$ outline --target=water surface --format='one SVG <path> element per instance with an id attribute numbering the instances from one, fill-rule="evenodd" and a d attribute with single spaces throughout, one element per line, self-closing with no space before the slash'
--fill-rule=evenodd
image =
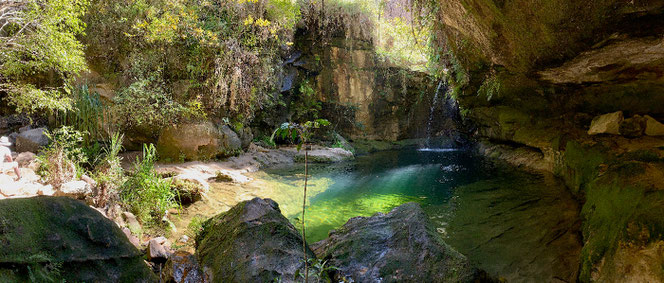
<path id="1" fill-rule="evenodd" d="M 540 282 L 575 281 L 580 249 L 578 206 L 562 184 L 551 176 L 528 173 L 492 163 L 467 151 L 457 149 L 444 148 L 438 149 L 385 151 L 359 157 L 355 161 L 336 164 L 311 164 L 308 186 L 308 204 L 306 212 L 307 242 L 312 243 L 327 237 L 330 230 L 340 227 L 352 217 L 373 215 L 378 212 L 386 212 L 406 202 L 416 202 L 420 204 L 445 242 L 467 256 L 472 263 L 493 275 L 511 282 Z M 299 229 L 301 224 L 302 190 L 304 183 L 304 166 L 300 164 L 268 169 L 250 174 L 253 181 L 247 184 L 213 183 L 207 200 L 190 205 L 180 222 L 185 225 L 194 215 L 206 218 L 227 210 L 238 202 L 256 197 L 271 198 L 278 203 L 283 214 Z"/>

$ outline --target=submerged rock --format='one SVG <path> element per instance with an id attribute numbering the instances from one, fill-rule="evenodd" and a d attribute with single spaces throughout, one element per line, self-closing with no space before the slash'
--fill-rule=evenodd
<path id="1" fill-rule="evenodd" d="M 620 135 L 620 125 L 623 121 L 624 117 L 622 111 L 617 111 L 619 112 L 615 112 L 598 116 L 593 119 L 591 123 L 590 129 L 588 131 L 588 135 L 609 134 Z"/>
<path id="2" fill-rule="evenodd" d="M 428 219 L 418 204 L 414 203 L 408 203 L 396 208 L 387 214 L 380 213 L 368 218 L 364 217 L 356 217 L 351 219 L 343 226 L 337 230 L 330 233 L 330 237 L 314 244 L 313 249 L 320 259 L 328 260 L 329 265 L 338 268 L 340 278 L 349 278 L 357 282 L 379 282 L 383 281 L 392 282 L 465 282 L 482 281 L 485 276 L 483 272 L 473 268 L 465 257 L 444 242 L 433 228 Z"/>
<path id="3" fill-rule="evenodd" d="M 345 149 L 341 148 L 314 148 L 308 152 L 308 162 L 315 163 L 331 163 L 351 160 L 355 159 L 353 153 Z M 296 162 L 304 162 L 305 158 L 305 154 L 304 150 L 302 150 L 296 154 L 294 158 Z"/>
<path id="4" fill-rule="evenodd" d="M 0 201 L 0 263 L 0 282 L 24 282 L 35 275 L 38 280 L 77 282 L 155 282 L 155 277 L 144 262 L 141 254 L 127 239 L 124 233 L 113 223 L 97 211 L 76 200 L 64 197 L 37 197 L 22 199 L 9 199 Z"/>
<path id="5" fill-rule="evenodd" d="M 199 262 L 207 277 L 213 282 L 271 282 L 276 279 L 282 282 L 293 282 L 297 280 L 296 275 L 297 271 L 303 269 L 303 239 L 293 225 L 282 215 L 277 203 L 270 199 L 255 198 L 249 201 L 241 202 L 228 211 L 212 218 L 204 223 L 202 232 L 196 237 L 196 249 Z M 307 248 L 308 258 L 315 258 L 314 254 Z"/>
<path id="6" fill-rule="evenodd" d="M 195 256 L 185 251 L 177 251 L 169 257 L 163 272 L 165 282 L 186 283 L 192 283 L 209 282 L 209 279 L 205 278 L 195 257 Z"/>

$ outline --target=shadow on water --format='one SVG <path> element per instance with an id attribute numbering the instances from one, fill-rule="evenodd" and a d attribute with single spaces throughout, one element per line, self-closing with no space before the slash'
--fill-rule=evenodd
<path id="1" fill-rule="evenodd" d="M 361 157 L 352 162 L 330 165 L 311 165 L 312 194 L 308 201 L 306 218 L 308 243 L 326 238 L 330 230 L 340 227 L 350 218 L 358 216 L 370 216 L 378 212 L 388 212 L 393 208 L 410 201 L 420 203 L 445 241 L 468 256 L 470 260 L 493 275 L 517 282 L 571 280 L 575 277 L 578 266 L 578 255 L 580 249 L 578 211 L 576 203 L 559 182 L 551 176 L 535 175 L 493 165 L 467 151 L 443 149 L 419 150 L 406 150 L 381 152 Z M 296 197 L 301 191 L 302 165 L 266 170 L 264 178 L 277 180 L 282 184 L 290 184 L 282 201 L 289 204 L 281 210 L 300 229 L 301 197 Z"/>

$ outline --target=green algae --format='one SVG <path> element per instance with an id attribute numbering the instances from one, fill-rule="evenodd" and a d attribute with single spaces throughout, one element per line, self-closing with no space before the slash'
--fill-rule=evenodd
<path id="1" fill-rule="evenodd" d="M 628 244 L 641 246 L 657 240 L 661 240 L 664 233 L 664 219 L 660 216 L 664 214 L 664 191 L 652 191 L 646 183 L 641 182 L 639 177 L 646 172 L 643 163 L 637 162 L 628 162 L 615 167 L 601 177 L 588 184 L 586 192 L 586 201 L 582 210 L 582 217 L 584 218 L 583 233 L 585 244 L 581 253 L 582 267 L 579 280 L 589 282 L 594 269 L 603 258 L 611 259 L 619 245 Z"/>

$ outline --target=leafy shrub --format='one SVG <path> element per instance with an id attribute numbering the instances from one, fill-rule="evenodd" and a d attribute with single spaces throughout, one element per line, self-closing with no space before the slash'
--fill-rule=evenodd
<path id="1" fill-rule="evenodd" d="M 278 80 L 281 70 L 281 49 L 291 44 L 295 25 L 299 20 L 300 11 L 298 6 L 289 0 L 241 0 L 219 1 L 169 0 L 111 1 L 93 0 L 90 8 L 97 13 L 88 13 L 86 20 L 88 27 L 84 41 L 89 45 L 88 56 L 101 73 L 115 73 L 119 79 L 121 92 L 117 102 L 119 117 L 129 117 L 128 126 L 157 122 L 157 127 L 168 121 L 199 118 L 201 114 L 236 117 L 241 115 L 247 121 L 252 119 L 255 111 L 278 103 Z M 137 104 L 148 111 L 134 111 Z"/>
<path id="2" fill-rule="evenodd" d="M 134 170 L 120 189 L 120 195 L 122 203 L 144 223 L 156 223 L 155 218 L 159 219 L 165 212 L 168 209 L 176 206 L 176 195 L 171 189 L 171 182 L 161 178 L 154 168 L 154 163 L 156 160 L 156 151 L 154 145 L 144 145 L 143 152 L 143 158 L 141 161 L 137 160 L 134 165 Z"/>
<path id="3" fill-rule="evenodd" d="M 39 154 L 38 158 L 41 165 L 38 173 L 43 177 L 46 182 L 56 188 L 67 182 L 72 180 L 84 170 L 79 166 L 83 163 L 87 162 L 87 157 L 84 152 L 82 146 L 84 134 L 79 131 L 74 130 L 70 127 L 64 126 L 46 134 L 50 141 L 49 145 Z"/>
<path id="4" fill-rule="evenodd" d="M 98 93 L 94 92 L 91 93 L 87 85 L 83 85 L 70 89 L 73 95 L 70 108 L 59 111 L 55 113 L 56 123 L 62 126 L 69 126 L 78 131 L 87 132 L 90 139 L 102 138 L 105 132 L 101 127 L 104 123 L 105 113 L 105 108 L 101 101 Z"/>
<path id="5" fill-rule="evenodd" d="M 39 1 L 0 1 L 0 23 L 4 23 L 0 27 L 0 91 L 6 91 L 8 95 L 8 102 L 16 107 L 17 111 L 34 114 L 51 113 L 55 110 L 63 110 L 69 108 L 68 101 L 65 97 L 67 86 L 71 84 L 74 76 L 86 68 L 82 45 L 75 37 L 83 32 L 85 25 L 80 18 L 86 13 L 88 0 L 41 0 Z M 43 79 L 48 73 L 51 79 Z"/>
<path id="6" fill-rule="evenodd" d="M 293 121 L 305 121 L 318 118 L 318 114 L 322 108 L 322 104 L 317 98 L 315 91 L 309 81 L 305 80 L 300 86 L 299 90 L 299 94 L 295 100 L 291 104 L 291 110 L 293 114 Z"/>
<path id="7" fill-rule="evenodd" d="M 123 135 L 116 133 L 111 136 L 110 144 L 102 149 L 102 158 L 96 163 L 93 177 L 97 183 L 97 190 L 96 201 L 98 207 L 104 207 L 107 202 L 116 200 L 117 196 L 117 190 L 121 187 L 124 182 L 124 171 L 121 165 L 121 160 L 118 154 L 122 149 Z"/>

